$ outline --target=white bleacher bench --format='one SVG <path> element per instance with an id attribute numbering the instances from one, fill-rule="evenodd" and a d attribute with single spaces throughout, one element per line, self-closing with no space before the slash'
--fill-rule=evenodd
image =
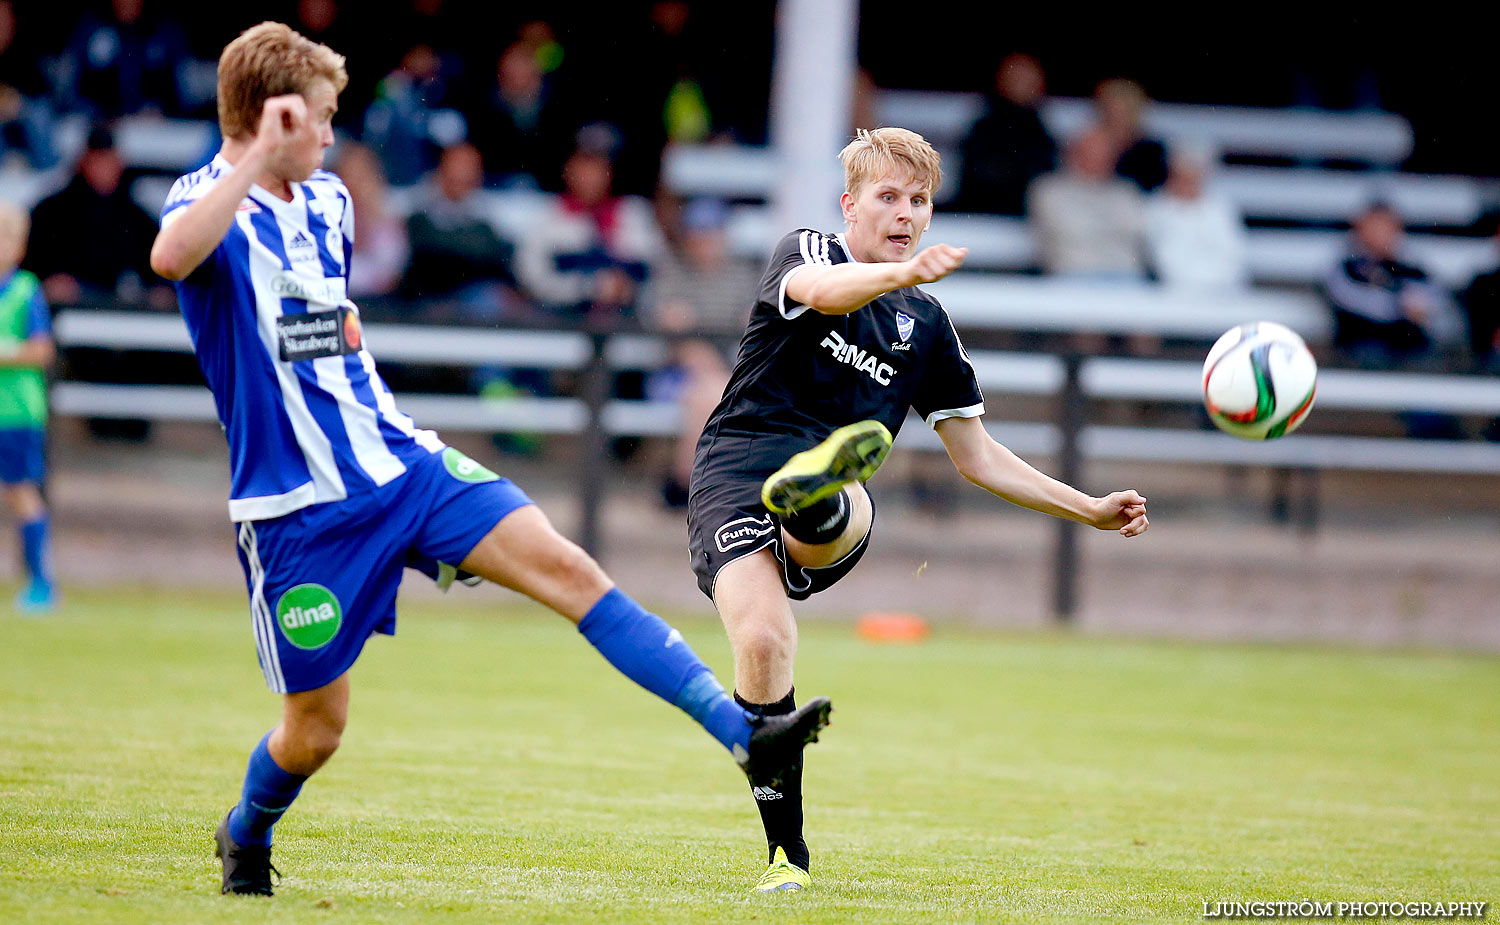
<path id="1" fill-rule="evenodd" d="M 1152 103 L 1145 117 L 1146 130 L 1153 136 L 1168 140 L 1181 138 L 1209 142 L 1225 153 L 1313 159 L 1345 159 L 1379 166 L 1396 167 L 1411 154 L 1414 138 L 1410 124 L 1399 115 L 1381 112 L 1346 112 L 1169 103 Z M 901 126 L 919 132 L 941 148 L 955 146 L 983 111 L 983 95 L 974 93 L 898 90 L 881 90 L 876 98 L 876 112 L 881 124 Z M 1089 99 L 1052 97 L 1044 101 L 1040 111 L 1050 134 L 1059 139 L 1073 137 L 1094 121 L 1093 105 Z"/>
<path id="2" fill-rule="evenodd" d="M 480 433 L 581 434 L 587 424 L 587 408 L 582 400 L 574 398 L 522 398 L 490 399 L 466 395 L 405 394 L 399 398 L 399 408 L 414 419 L 418 427 Z M 211 393 L 201 385 L 123 385 L 58 381 L 50 390 L 51 413 L 64 416 L 216 423 L 217 417 Z M 601 422 L 609 436 L 674 436 L 680 429 L 680 411 L 671 403 L 614 400 L 606 404 Z"/>
<path id="3" fill-rule="evenodd" d="M 1344 254 L 1348 245 L 1345 231 L 1253 228 L 1247 231 L 1247 258 L 1251 277 L 1256 283 L 1316 286 Z M 1036 246 L 1025 220 L 1000 216 L 949 213 L 938 213 L 926 238 L 928 243 L 944 242 L 971 248 L 965 265 L 974 269 L 1002 271 L 1024 270 L 1037 265 Z M 1427 268 L 1436 282 L 1451 289 L 1463 288 L 1477 274 L 1494 268 L 1500 256 L 1491 240 L 1428 234 L 1409 234 L 1404 245 L 1412 259 Z M 771 210 L 757 206 L 739 206 L 732 211 L 727 231 L 731 250 L 743 259 L 765 261 L 782 230 L 774 227 Z"/>
<path id="4" fill-rule="evenodd" d="M 1478 181 L 1467 177 L 1378 172 L 1368 173 L 1312 168 L 1286 168 L 1227 166 L 1213 172 L 1209 187 L 1230 201 L 1247 217 L 1342 224 L 1375 200 L 1391 203 L 1414 225 L 1467 226 L 1478 220 L 1491 198 Z M 777 170 L 774 149 L 735 145 L 704 145 L 670 147 L 663 158 L 664 183 L 678 195 L 765 200 L 774 188 Z M 956 169 L 948 151 L 944 158 L 948 176 L 943 193 L 956 191 Z"/>
<path id="5" fill-rule="evenodd" d="M 1346 237 L 1339 232 L 1277 229 L 1252 229 L 1249 233 L 1248 257 L 1251 277 L 1260 282 L 1307 284 L 1321 281 L 1346 251 Z M 1492 239 L 1451 237 L 1435 235 L 1411 234 L 1406 237 L 1405 250 L 1410 259 L 1426 269 L 1437 283 L 1454 290 L 1465 287 L 1476 274 L 1494 269 L 1499 256 Z"/>
<path id="6" fill-rule="evenodd" d="M 1085 330 L 1109 334 L 1160 334 L 1211 341 L 1230 328 L 1248 321 L 1272 321 L 1291 327 L 1311 343 L 1326 343 L 1331 335 L 1331 319 L 1319 299 L 1303 293 L 1254 290 L 1208 291 L 1140 283 L 1089 284 L 1060 278 L 1012 276 L 959 272 L 941 281 L 921 287 L 940 300 L 954 323 L 962 328 L 994 328 L 1058 333 Z"/>
<path id="7" fill-rule="evenodd" d="M 1500 474 L 1500 444 L 1303 434 L 1261 443 L 1240 440 L 1215 432 L 1162 428 L 1088 425 L 1079 434 L 1084 458 L 1303 468 Z M 471 366 L 494 362 L 577 369 L 591 356 L 585 335 L 572 332 L 473 330 L 370 324 L 366 335 L 385 360 Z M 1457 414 L 1500 415 L 1500 379 L 1348 370 L 1323 370 L 1319 379 L 1318 407 L 1398 412 L 1417 410 Z M 422 426 L 464 431 L 577 434 L 588 425 L 585 402 L 575 398 L 488 399 L 474 396 L 408 394 L 398 404 Z M 202 385 L 128 385 L 58 382 L 52 392 L 53 412 L 70 416 L 215 421 L 212 397 Z M 1194 404 L 1199 400 L 1201 366 L 1191 361 L 1093 357 L 1082 360 L 1079 381 L 1083 394 L 1092 398 Z M 60 313 L 55 330 L 62 347 L 190 351 L 185 325 L 175 316 L 75 311 Z M 1051 354 L 972 351 L 976 373 L 994 408 L 997 395 L 1055 396 L 1064 386 L 1065 365 Z M 601 427 L 610 436 L 674 436 L 681 429 L 679 409 L 671 402 L 612 400 L 602 408 Z M 1002 443 L 1025 455 L 1055 455 L 1061 446 L 1062 430 L 1055 424 L 991 420 L 985 425 Z M 666 358 L 663 342 L 647 335 L 619 335 L 604 355 L 613 368 L 641 368 L 659 364 Z M 913 418 L 900 445 L 918 449 L 942 449 L 936 434 Z M 1159 332 L 1179 334 L 1194 327 L 1174 328 L 1170 312 L 1157 318 Z"/>
<path id="8" fill-rule="evenodd" d="M 493 330 L 423 325 L 372 323 L 364 327 L 365 340 L 383 361 L 463 366 L 508 365 L 545 369 L 579 369 L 588 361 L 591 351 L 587 334 L 569 331 Z M 72 309 L 59 313 L 53 329 L 60 346 L 190 353 L 193 348 L 183 319 L 175 314 L 152 314 Z M 645 335 L 623 334 L 612 337 L 605 353 L 610 366 L 617 369 L 647 368 L 661 365 L 666 353 L 659 339 Z"/>
<path id="9" fill-rule="evenodd" d="M 216 125 L 208 120 L 180 119 L 146 115 L 123 117 L 114 123 L 116 149 L 127 167 L 161 170 L 181 174 L 206 161 L 216 135 Z M 90 122 L 84 117 L 74 115 L 61 120 L 54 133 L 54 141 L 64 161 L 71 162 L 84 150 Z"/>
<path id="10" fill-rule="evenodd" d="M 1235 204 L 1246 217 L 1295 221 L 1333 223 L 1346 222 L 1376 200 L 1393 206 L 1414 226 L 1467 227 L 1479 219 L 1487 205 L 1487 198 L 1479 183 L 1469 177 L 1378 172 L 1368 173 L 1310 168 L 1286 168 L 1227 166 L 1214 171 L 1209 180 L 1209 189 Z"/>

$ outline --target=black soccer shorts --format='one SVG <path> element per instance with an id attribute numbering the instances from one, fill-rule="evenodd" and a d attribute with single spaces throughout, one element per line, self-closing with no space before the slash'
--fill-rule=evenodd
<path id="1" fill-rule="evenodd" d="M 764 507 L 759 496 L 764 479 L 727 477 L 697 488 L 689 498 L 688 513 L 689 550 L 700 590 L 713 601 L 717 574 L 728 563 L 769 546 L 782 566 L 782 581 L 788 597 L 793 600 L 803 600 L 834 585 L 853 569 L 866 550 L 871 535 L 868 530 L 857 546 L 837 562 L 822 568 L 805 568 L 790 559 L 782 542 L 779 518 Z M 874 524 L 874 503 L 872 498 L 871 531 Z"/>

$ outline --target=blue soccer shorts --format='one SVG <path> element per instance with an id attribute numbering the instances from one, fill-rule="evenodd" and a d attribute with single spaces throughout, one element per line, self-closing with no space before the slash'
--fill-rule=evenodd
<path id="1" fill-rule="evenodd" d="M 457 566 L 506 515 L 532 502 L 517 486 L 449 447 L 412 465 L 406 473 L 384 486 L 341 501 L 313 505 L 278 518 L 237 523 L 239 556 L 246 577 L 257 654 L 268 686 L 278 694 L 312 690 L 334 681 L 352 666 L 372 633 L 395 634 L 395 602 L 404 567 L 411 565 L 433 574 L 436 562 Z"/>
<path id="2" fill-rule="evenodd" d="M 45 473 L 45 432 L 42 428 L 0 428 L 0 483 L 11 485 L 23 483 L 42 483 Z"/>

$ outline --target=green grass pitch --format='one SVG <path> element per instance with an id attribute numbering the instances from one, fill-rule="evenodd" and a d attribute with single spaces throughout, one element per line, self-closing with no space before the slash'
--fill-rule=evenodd
<path id="1" fill-rule="evenodd" d="M 834 696 L 834 725 L 811 753 L 807 781 L 816 888 L 800 895 L 750 896 L 765 859 L 757 817 L 744 780 L 721 749 L 684 717 L 614 674 L 565 622 L 489 589 L 407 607 L 398 638 L 372 640 L 355 672 L 351 723 L 341 750 L 279 827 L 275 862 L 287 875 L 274 900 L 220 898 L 210 832 L 236 795 L 246 753 L 278 712 L 256 669 L 243 599 L 236 595 L 80 591 L 49 621 L 0 618 L 0 921 L 400 921 L 648 922 L 1193 921 L 1215 900 L 1500 900 L 1500 660 L 1489 656 L 1121 641 L 1048 634 L 992 634 L 940 629 L 926 645 L 878 647 L 857 641 L 846 624 L 804 626 L 798 690 Z M 729 653 L 718 627 L 700 617 L 680 623 L 689 641 L 726 677 Z"/>

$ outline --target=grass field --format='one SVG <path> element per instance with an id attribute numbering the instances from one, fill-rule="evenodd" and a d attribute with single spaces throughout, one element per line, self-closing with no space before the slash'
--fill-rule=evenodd
<path id="1" fill-rule="evenodd" d="M 275 862 L 287 875 L 273 900 L 220 898 L 210 832 L 236 794 L 245 756 L 278 709 L 259 678 L 241 597 L 161 593 L 74 593 L 65 612 L 45 622 L 0 616 L 0 921 L 244 921 L 819 922 L 1194 920 L 1214 900 L 1500 900 L 1500 659 L 1479 656 L 1131 642 L 1047 635 L 994 635 L 941 630 L 922 647 L 876 647 L 858 642 L 845 624 L 804 627 L 799 690 L 835 697 L 835 724 L 811 754 L 807 785 L 816 888 L 801 895 L 749 896 L 765 855 L 745 781 L 720 748 L 681 715 L 620 679 L 562 622 L 489 589 L 407 609 L 399 638 L 373 640 L 355 671 L 352 721 L 342 749 L 279 827 Z M 724 675 L 728 651 L 716 624 L 685 621 L 684 635 Z"/>

